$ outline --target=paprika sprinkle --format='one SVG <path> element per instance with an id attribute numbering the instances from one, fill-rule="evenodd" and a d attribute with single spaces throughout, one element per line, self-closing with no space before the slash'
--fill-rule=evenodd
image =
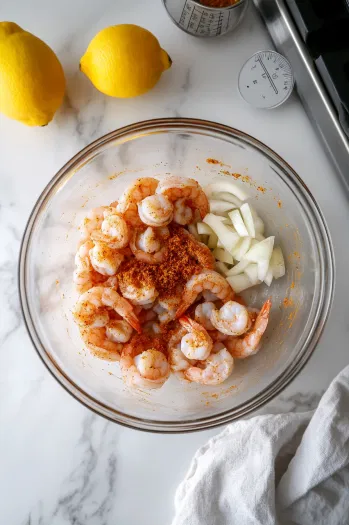
<path id="1" fill-rule="evenodd" d="M 167 250 L 162 264 L 149 264 L 134 258 L 122 263 L 118 272 L 118 280 L 121 286 L 132 285 L 140 289 L 147 287 L 155 287 L 158 293 L 160 298 L 169 298 L 178 295 L 178 290 L 182 289 L 191 276 L 200 273 L 203 267 L 193 255 L 192 239 L 182 227 L 172 224 L 170 228 L 171 235 L 167 241 Z M 199 249 L 201 245 L 197 242 Z"/>

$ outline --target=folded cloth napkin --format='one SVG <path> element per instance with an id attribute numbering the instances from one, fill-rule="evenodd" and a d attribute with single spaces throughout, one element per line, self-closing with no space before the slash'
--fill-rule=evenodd
<path id="1" fill-rule="evenodd" d="M 260 416 L 230 424 L 196 453 L 186 477 L 177 490 L 175 501 L 176 514 L 172 525 L 297 525 L 349 525 L 349 365 L 336 378 L 323 396 L 315 412 L 296 413 Z"/>

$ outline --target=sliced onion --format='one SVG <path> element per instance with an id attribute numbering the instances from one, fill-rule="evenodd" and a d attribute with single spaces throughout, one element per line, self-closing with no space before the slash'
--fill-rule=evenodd
<path id="1" fill-rule="evenodd" d="M 238 275 L 232 276 L 228 276 L 227 279 L 230 285 L 237 294 L 253 286 L 248 277 L 246 274 L 240 274 Z"/>
<path id="2" fill-rule="evenodd" d="M 244 224 L 250 237 L 255 237 L 255 229 L 254 222 L 250 206 L 248 203 L 244 203 L 240 208 L 240 210 Z"/>
<path id="3" fill-rule="evenodd" d="M 197 230 L 199 235 L 210 235 L 215 232 L 213 232 L 212 228 L 211 228 L 206 224 L 202 222 L 198 222 L 197 225 Z"/>
<path id="4" fill-rule="evenodd" d="M 210 208 L 210 212 L 213 213 L 217 214 L 226 212 L 231 210 L 236 207 L 235 206 L 228 202 L 221 200 L 210 199 L 209 202 Z"/>
<path id="5" fill-rule="evenodd" d="M 241 238 L 238 246 L 233 250 L 232 254 L 235 259 L 239 261 L 244 257 L 250 248 L 251 244 L 251 238 L 249 237 L 245 237 Z"/>
<path id="6" fill-rule="evenodd" d="M 219 220 L 224 224 L 229 225 L 231 225 L 231 222 L 229 218 L 225 216 L 220 216 L 216 215 Z"/>
<path id="7" fill-rule="evenodd" d="M 273 275 L 271 267 L 269 265 L 269 268 L 265 278 L 264 279 L 264 283 L 268 285 L 266 286 L 270 286 L 273 280 Z"/>
<path id="8" fill-rule="evenodd" d="M 283 277 L 285 274 L 285 263 L 282 251 L 280 247 L 275 247 L 272 253 L 270 261 L 270 266 L 272 273 L 273 277 L 276 279 Z"/>
<path id="9" fill-rule="evenodd" d="M 213 252 L 214 257 L 219 261 L 224 263 L 232 265 L 234 264 L 234 260 L 231 254 L 223 248 L 220 248 L 216 247 Z"/>
<path id="10" fill-rule="evenodd" d="M 258 270 L 258 279 L 263 282 L 267 275 L 269 267 L 269 261 L 267 260 L 262 260 L 257 263 Z"/>
<path id="11" fill-rule="evenodd" d="M 232 211 L 228 214 L 231 221 L 237 233 L 242 237 L 248 237 L 249 233 L 246 227 L 240 212 L 238 209 Z"/>
<path id="12" fill-rule="evenodd" d="M 202 242 L 202 243 L 207 245 L 209 237 L 209 235 L 203 234 L 205 235 L 200 235 L 200 242 Z"/>
<path id="13" fill-rule="evenodd" d="M 233 204 L 232 208 L 240 208 L 240 206 L 244 203 L 239 198 L 232 194 L 227 192 L 220 192 L 216 193 L 212 193 L 212 198 L 215 199 L 225 201 L 230 203 Z"/>
<path id="14" fill-rule="evenodd" d="M 229 269 L 227 265 L 223 262 L 217 261 L 215 267 L 216 265 L 216 270 L 225 277 L 227 274 Z"/>
<path id="15" fill-rule="evenodd" d="M 265 238 L 262 234 L 258 233 L 256 233 L 255 236 L 255 240 L 257 240 L 259 242 L 265 239 Z"/>
<path id="16" fill-rule="evenodd" d="M 246 268 L 251 264 L 250 262 L 244 259 L 241 260 L 241 261 L 232 268 L 229 270 L 228 275 L 231 276 L 237 275 L 243 273 Z"/>
<path id="17" fill-rule="evenodd" d="M 252 284 L 255 285 L 260 281 L 258 275 L 258 265 L 255 263 L 250 263 L 245 269 L 245 273 L 248 277 Z"/>
<path id="18" fill-rule="evenodd" d="M 237 197 L 243 201 L 247 199 L 247 194 L 243 191 L 239 185 L 233 182 L 225 180 L 218 180 L 210 184 L 204 188 L 206 195 L 210 198 L 213 193 L 222 192 L 227 192 Z"/>
<path id="19" fill-rule="evenodd" d="M 207 245 L 209 249 L 214 250 L 217 246 L 218 238 L 216 234 L 214 233 L 213 233 L 209 235 L 209 239 L 208 240 Z"/>
<path id="20" fill-rule="evenodd" d="M 231 253 L 234 248 L 239 240 L 239 236 L 233 232 L 214 215 L 210 213 L 205 216 L 205 217 L 203 222 L 212 228 L 214 232 L 218 237 L 219 240 L 227 251 Z"/>
<path id="21" fill-rule="evenodd" d="M 256 234 L 264 234 L 264 228 L 265 230 L 264 223 L 260 217 L 256 215 L 257 216 L 253 216 L 255 231 Z M 251 207 L 250 208 L 251 210 Z"/>
<path id="22" fill-rule="evenodd" d="M 258 263 L 261 261 L 267 261 L 269 265 L 269 261 L 273 250 L 275 236 L 271 236 L 255 244 L 249 250 L 244 257 L 249 261 Z"/>

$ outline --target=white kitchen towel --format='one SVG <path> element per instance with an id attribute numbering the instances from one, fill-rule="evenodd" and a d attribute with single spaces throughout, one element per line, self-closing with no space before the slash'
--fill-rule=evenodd
<path id="1" fill-rule="evenodd" d="M 334 380 L 322 398 L 315 412 L 260 416 L 231 424 L 196 453 L 186 477 L 177 490 L 175 501 L 176 512 L 173 525 L 349 525 L 349 365 Z"/>

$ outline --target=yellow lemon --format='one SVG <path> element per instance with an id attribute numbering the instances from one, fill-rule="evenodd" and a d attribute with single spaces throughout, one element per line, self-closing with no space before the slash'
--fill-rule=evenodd
<path id="1" fill-rule="evenodd" d="M 161 47 L 155 36 L 145 29 L 135 25 L 125 24 L 108 27 L 102 30 L 93 38 L 80 62 L 80 68 L 86 75 L 97 89 L 110 96 L 123 98 L 134 97 L 149 91 L 158 81 L 163 71 L 169 68 L 172 62 L 168 55 Z"/>
<path id="2" fill-rule="evenodd" d="M 29 126 L 43 126 L 50 122 L 63 99 L 65 88 L 65 80 L 62 66 L 53 51 L 42 41 L 32 34 L 21 29 L 17 24 L 10 22 L 0 22 L 0 112 Z"/>

